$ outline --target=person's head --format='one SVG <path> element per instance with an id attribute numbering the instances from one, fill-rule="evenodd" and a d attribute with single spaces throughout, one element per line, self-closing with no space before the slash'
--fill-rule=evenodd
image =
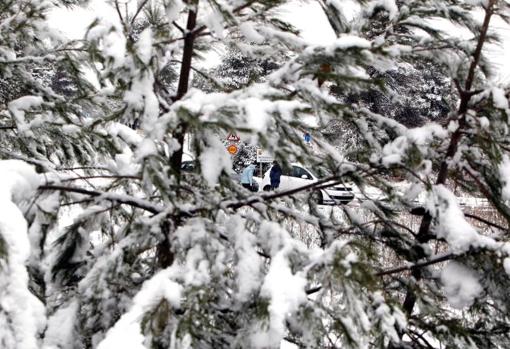
<path id="1" fill-rule="evenodd" d="M 277 159 L 276 161 L 275 159 L 273 162 L 273 165 L 277 165 L 278 163 Z"/>
<path id="2" fill-rule="evenodd" d="M 257 161 L 253 161 L 251 164 L 255 166 L 257 166 Z"/>

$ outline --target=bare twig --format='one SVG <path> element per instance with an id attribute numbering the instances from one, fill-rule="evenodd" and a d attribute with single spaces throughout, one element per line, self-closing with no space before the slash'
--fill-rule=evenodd
<path id="1" fill-rule="evenodd" d="M 133 26 L 136 19 L 139 14 L 143 8 L 148 2 L 148 0 L 144 0 L 138 7 L 137 10 L 134 15 L 130 22 L 130 25 Z"/>
<path id="2" fill-rule="evenodd" d="M 184 34 L 185 32 L 185 30 L 175 21 L 172 22 L 172 23 L 180 32 Z"/>
<path id="3" fill-rule="evenodd" d="M 478 216 L 471 214 L 467 213 L 463 213 L 466 217 L 474 219 L 483 223 L 489 226 L 505 231 L 509 229 L 508 227 L 504 227 L 496 223 L 490 221 Z"/>
<path id="4" fill-rule="evenodd" d="M 451 253 L 446 254 L 442 254 L 426 260 L 424 261 L 406 265 L 392 268 L 384 270 L 375 274 L 377 276 L 381 276 L 399 273 L 403 271 L 419 269 L 420 268 L 449 260 L 458 257 L 458 255 Z"/>
<path id="5" fill-rule="evenodd" d="M 126 204 L 138 208 L 145 210 L 154 214 L 162 213 L 163 208 L 150 203 L 138 198 L 133 197 L 126 195 L 122 195 L 111 193 L 106 193 L 98 191 L 89 190 L 81 188 L 75 187 L 64 186 L 54 185 L 43 185 L 38 188 L 40 190 L 53 190 L 58 191 L 71 192 L 90 196 L 99 198 L 110 201 L 117 202 L 121 204 Z"/>
<path id="6" fill-rule="evenodd" d="M 141 177 L 137 176 L 132 176 L 112 175 L 93 175 L 89 176 L 81 176 L 70 178 L 63 179 L 62 182 L 66 182 L 78 180 L 95 179 L 130 179 L 141 180 Z"/>
<path id="7" fill-rule="evenodd" d="M 297 193 L 308 190 L 313 189 L 317 189 L 317 187 L 325 188 L 331 186 L 338 184 L 338 180 L 340 180 L 341 176 L 331 176 L 326 178 L 310 184 L 292 189 L 271 194 L 264 194 L 257 196 L 252 196 L 247 199 L 235 202 L 227 202 L 222 205 L 222 207 L 236 209 L 241 207 L 250 205 L 258 202 L 265 201 L 270 201 L 281 197 L 290 196 Z M 328 185 L 324 185 L 329 182 L 332 182 Z"/>
<path id="8" fill-rule="evenodd" d="M 123 26 L 127 33 L 127 28 L 126 28 L 123 16 L 120 10 L 119 4 L 117 0 L 114 1 L 116 11 Z"/>
<path id="9" fill-rule="evenodd" d="M 79 166 L 77 167 L 59 167 L 54 169 L 57 171 L 66 171 L 85 170 L 103 170 L 108 171 L 110 170 L 106 167 L 96 166 Z"/>

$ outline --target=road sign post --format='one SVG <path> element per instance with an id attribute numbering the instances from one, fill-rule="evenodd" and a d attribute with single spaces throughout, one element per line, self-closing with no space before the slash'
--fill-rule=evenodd
<path id="1" fill-rule="evenodd" d="M 261 148 L 257 149 L 257 162 L 264 163 L 269 163 L 273 161 L 274 159 L 274 157 L 270 154 L 266 152 L 264 152 Z"/>
<path id="2" fill-rule="evenodd" d="M 266 152 L 265 153 L 262 149 L 258 148 L 256 152 L 257 158 L 256 156 L 256 160 L 260 165 L 260 173 L 262 179 L 263 177 L 263 163 L 271 163 L 274 159 L 274 158 L 270 153 Z"/>
<path id="3" fill-rule="evenodd" d="M 240 141 L 240 137 L 232 133 L 230 133 L 226 138 L 227 142 L 229 143 L 227 146 L 227 151 L 233 156 L 237 154 L 239 150 L 238 144 Z"/>

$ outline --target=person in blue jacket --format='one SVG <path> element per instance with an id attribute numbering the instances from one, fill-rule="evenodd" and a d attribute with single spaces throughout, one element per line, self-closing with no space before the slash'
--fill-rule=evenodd
<path id="1" fill-rule="evenodd" d="M 270 179 L 271 189 L 274 190 L 278 188 L 280 184 L 280 178 L 282 174 L 282 170 L 280 164 L 275 160 L 274 159 L 273 164 L 273 165 L 270 171 Z"/>
<path id="2" fill-rule="evenodd" d="M 248 165 L 243 171 L 241 175 L 241 182 L 242 186 L 252 191 L 254 191 L 254 185 L 253 175 L 256 168 L 256 163 L 251 163 L 253 164 Z"/>

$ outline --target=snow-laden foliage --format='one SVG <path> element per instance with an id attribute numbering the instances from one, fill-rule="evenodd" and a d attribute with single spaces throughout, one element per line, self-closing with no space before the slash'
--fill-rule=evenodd
<path id="1" fill-rule="evenodd" d="M 293 28 L 278 17 L 283 0 L 178 0 L 110 1 L 115 18 L 102 17 L 91 23 L 81 41 L 65 42 L 47 28 L 44 15 L 53 7 L 86 4 L 82 1 L 0 1 L 0 22 L 0 155 L 0 204 L 4 210 L 0 223 L 0 341 L 2 348 L 279 348 L 282 344 L 310 348 L 505 348 L 510 345 L 509 300 L 510 247 L 507 234 L 509 218 L 509 120 L 508 89 L 492 84 L 490 64 L 483 46 L 494 38 L 490 20 L 508 13 L 508 2 L 500 1 L 360 1 L 355 17 L 347 23 L 340 2 L 320 2 L 338 37 L 325 45 L 307 45 Z M 411 128 L 366 104 L 330 93 L 339 88 L 344 96 L 361 96 L 368 91 L 391 92 L 379 77 L 407 64 L 417 69 L 423 61 L 447 75 L 440 81 L 456 86 L 447 102 L 455 102 L 441 124 L 432 122 Z M 300 189 L 252 193 L 243 188 L 231 171 L 239 164 L 227 154 L 222 137 L 230 132 L 239 135 L 248 148 L 258 146 L 275 155 L 284 168 L 297 161 L 326 178 Z M 276 65 L 245 80 L 207 74 L 199 64 L 208 51 L 228 47 L 252 64 L 277 61 Z M 346 206 L 326 207 L 316 204 L 317 190 L 345 183 L 353 185 L 358 199 Z M 354 143 L 345 155 L 317 133 L 333 122 L 346 127 Z M 414 102 L 413 113 L 424 113 L 423 101 L 394 93 L 385 110 Z M 483 201 L 490 214 L 468 211 L 456 193 L 465 193 Z M 194 171 L 180 169 L 185 150 L 194 153 Z M 313 133 L 312 148 L 302 140 L 305 130 Z M 212 85 L 190 83 L 197 74 Z M 461 28 L 472 35 L 455 36 L 453 28 Z"/>
<path id="2" fill-rule="evenodd" d="M 45 322 L 45 310 L 42 302 L 28 290 L 28 275 L 26 263 L 30 253 L 30 243 L 27 228 L 27 223 L 20 208 L 23 204 L 27 202 L 37 189 L 39 182 L 37 175 L 32 167 L 18 160 L 1 160 L 0 165 L 0 175 L 3 181 L 0 193 L 0 207 L 2 211 L 2 217 L 0 221 L 0 284 L 1 288 L 0 295 L 1 302 L 0 307 L 0 323 L 3 329 L 0 335 L 0 343 L 7 348 L 38 348 L 37 338 L 44 328 Z"/>

